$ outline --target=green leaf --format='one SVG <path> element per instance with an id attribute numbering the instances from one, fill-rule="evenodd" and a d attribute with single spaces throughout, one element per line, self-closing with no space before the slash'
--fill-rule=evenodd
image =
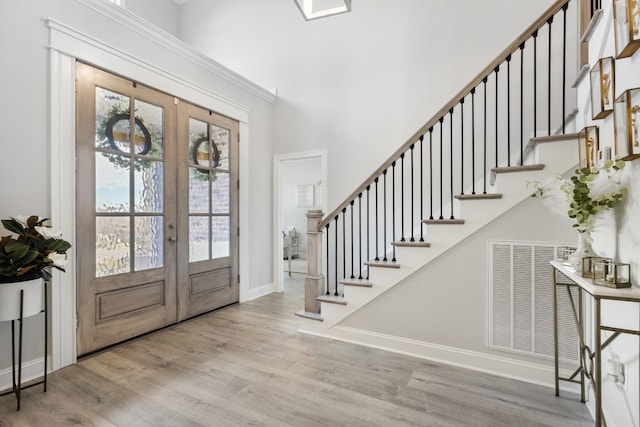
<path id="1" fill-rule="evenodd" d="M 1 221 L 4 228 L 7 230 L 20 235 L 24 233 L 24 229 L 20 223 L 13 219 L 8 219 L 10 220 L 3 220 Z"/>

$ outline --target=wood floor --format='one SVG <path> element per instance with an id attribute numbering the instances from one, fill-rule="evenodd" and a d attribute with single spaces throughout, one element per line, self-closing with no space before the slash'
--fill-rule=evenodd
<path id="1" fill-rule="evenodd" d="M 245 304 L 231 306 L 85 359 L 50 376 L 48 393 L 36 386 L 23 392 L 22 410 L 15 413 L 15 399 L 11 395 L 0 398 L 0 426 L 355 426 L 583 426 L 594 425 L 585 407 L 575 396 L 554 397 L 553 390 L 374 349 L 300 334 L 296 331 L 297 321 L 293 315 L 303 304 L 303 280 L 289 278 L 285 293 L 273 294 Z"/>

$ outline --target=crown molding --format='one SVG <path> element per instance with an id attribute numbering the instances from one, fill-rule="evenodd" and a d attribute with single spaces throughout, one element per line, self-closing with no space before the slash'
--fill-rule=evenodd
<path id="1" fill-rule="evenodd" d="M 268 102 L 273 103 L 277 96 L 273 93 L 265 89 L 207 56 L 196 50 L 186 43 L 162 29 L 152 24 L 135 14 L 110 2 L 103 0 L 76 0 L 94 10 L 118 24 L 123 25 L 145 38 L 182 57 L 186 60 L 205 69 L 215 75 Z"/>

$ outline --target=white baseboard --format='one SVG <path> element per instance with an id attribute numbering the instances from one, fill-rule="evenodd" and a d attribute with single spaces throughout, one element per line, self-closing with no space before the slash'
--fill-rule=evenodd
<path id="1" fill-rule="evenodd" d="M 240 302 L 247 302 L 252 300 L 269 294 L 274 292 L 275 288 L 273 283 L 269 283 L 256 288 L 249 289 L 248 295 L 248 299 Z"/>
<path id="2" fill-rule="evenodd" d="M 29 361 L 23 361 L 22 366 L 22 385 L 34 379 L 42 377 L 44 372 L 44 358 L 40 357 Z M 12 371 L 11 367 L 9 367 L 0 371 L 0 393 L 3 393 L 12 389 Z"/>
<path id="3" fill-rule="evenodd" d="M 335 326 L 325 333 L 321 334 L 307 333 L 384 350 L 477 371 L 551 388 L 555 387 L 553 366 L 548 366 L 509 358 L 500 356 L 472 351 L 410 339 L 342 326 Z M 579 385 L 570 383 L 561 382 L 561 390 L 573 393 L 579 393 Z M 572 373 L 561 369 L 560 376 L 567 377 Z"/>

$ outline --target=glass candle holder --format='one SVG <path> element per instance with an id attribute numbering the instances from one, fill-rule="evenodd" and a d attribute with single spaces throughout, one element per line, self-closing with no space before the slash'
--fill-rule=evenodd
<path id="1" fill-rule="evenodd" d="M 603 286 L 614 288 L 626 288 L 631 286 L 630 277 L 630 264 L 605 261 L 600 262 L 595 262 L 593 265 L 594 278 L 593 276 L 593 284 Z"/>
<path id="2" fill-rule="evenodd" d="M 593 256 L 582 257 L 582 277 L 589 278 L 594 278 L 594 265 L 599 262 L 604 262 L 611 263 L 613 259 L 603 257 Z"/>

